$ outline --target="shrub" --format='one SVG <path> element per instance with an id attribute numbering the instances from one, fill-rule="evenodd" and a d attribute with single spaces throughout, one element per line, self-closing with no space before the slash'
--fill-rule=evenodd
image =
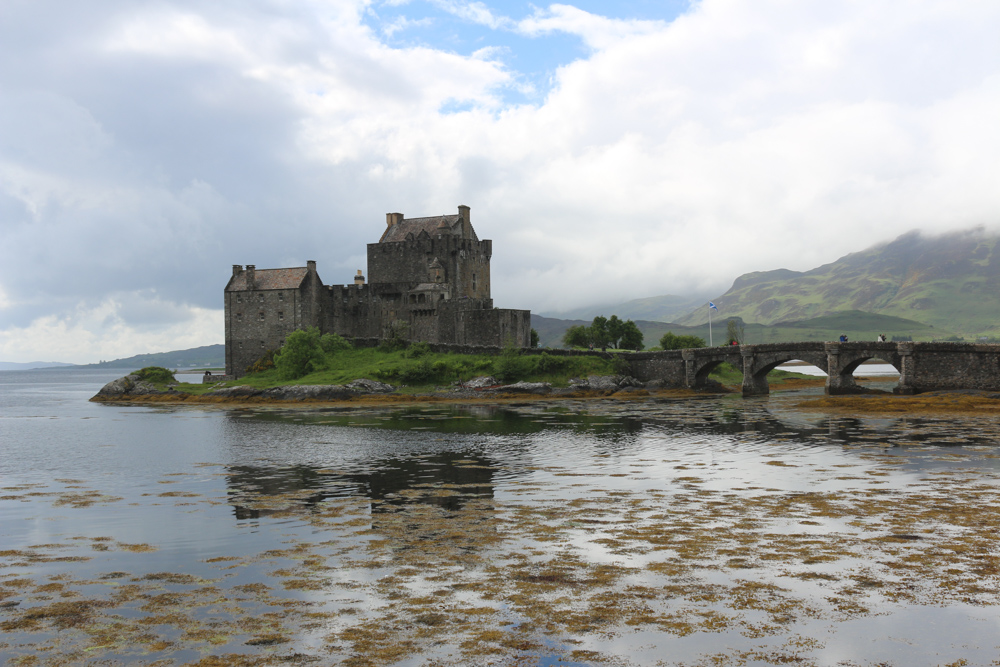
<path id="1" fill-rule="evenodd" d="M 332 355 L 339 351 L 350 349 L 353 347 L 352 343 L 335 333 L 328 333 L 320 336 L 319 345 L 325 354 Z"/>
<path id="2" fill-rule="evenodd" d="M 274 368 L 275 366 L 274 360 L 277 353 L 274 349 L 269 349 L 258 359 L 252 364 L 245 369 L 246 374 L 252 374 L 262 372 Z"/>
<path id="3" fill-rule="evenodd" d="M 550 355 L 546 352 L 544 352 L 532 358 L 532 360 L 535 372 L 546 374 L 558 372 L 566 366 L 567 362 L 566 358 Z"/>
<path id="4" fill-rule="evenodd" d="M 505 343 L 503 350 L 495 359 L 493 364 L 494 374 L 499 381 L 506 382 L 515 382 L 528 372 L 528 365 L 522 357 L 520 349 L 515 345 L 510 338 Z"/>
<path id="5" fill-rule="evenodd" d="M 686 335 L 678 336 L 669 331 L 660 339 L 660 345 L 663 350 L 671 350 L 706 347 L 705 339 L 692 335 Z"/>
<path id="6" fill-rule="evenodd" d="M 162 367 L 150 366 L 133 372 L 132 374 L 139 376 L 139 380 L 157 384 L 163 384 L 176 382 L 172 371 Z"/>
<path id="7" fill-rule="evenodd" d="M 411 343 L 404 353 L 404 357 L 416 359 L 431 353 L 429 343 L 422 341 Z"/>
<path id="8" fill-rule="evenodd" d="M 294 331 L 287 336 L 285 343 L 276 357 L 275 362 L 280 378 L 285 380 L 296 379 L 325 367 L 326 361 L 320 342 L 321 337 L 318 328 L 312 327 L 307 329 Z"/>

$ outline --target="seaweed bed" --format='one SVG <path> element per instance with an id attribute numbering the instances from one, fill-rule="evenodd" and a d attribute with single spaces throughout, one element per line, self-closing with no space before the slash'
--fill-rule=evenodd
<path id="1" fill-rule="evenodd" d="M 0 647 L 14 665 L 137 664 L 249 665 L 298 664 L 391 665 L 407 660 L 438 665 L 629 664 L 612 648 L 620 641 L 660 643 L 697 636 L 705 648 L 694 658 L 657 657 L 658 665 L 818 664 L 830 633 L 816 631 L 911 605 L 993 607 L 1000 601 L 997 474 L 990 465 L 901 474 L 907 460 L 874 447 L 859 452 L 853 462 L 830 464 L 775 453 L 762 463 L 776 475 L 808 476 L 837 483 L 793 492 L 772 483 L 719 484 L 716 464 L 671 452 L 666 434 L 657 458 L 637 459 L 621 470 L 605 453 L 587 470 L 548 462 L 509 482 L 502 497 L 483 493 L 479 483 L 420 482 L 382 499 L 356 496 L 315 498 L 315 490 L 295 489 L 206 495 L 173 487 L 188 472 L 163 475 L 162 492 L 131 500 L 102 491 L 84 479 L 58 479 L 59 487 L 17 485 L 0 488 L 0 501 L 73 513 L 121 505 L 172 504 L 178 512 L 195 513 L 237 505 L 270 521 L 308 526 L 312 539 L 290 534 L 281 549 L 213 555 L 181 571 L 149 571 L 142 559 L 156 557 L 163 545 L 121 542 L 113 536 L 70 535 L 56 542 L 0 551 Z M 807 408 L 859 409 L 875 405 L 925 405 L 911 397 L 830 397 L 807 399 L 789 396 L 782 410 L 791 413 Z M 718 400 L 669 400 L 654 407 L 694 422 L 721 409 Z M 926 396 L 927 406 L 980 412 L 981 395 Z M 111 553 L 135 564 L 134 571 L 102 571 L 98 564 Z M 608 479 L 627 476 L 648 482 L 629 488 L 609 488 Z M 993 447 L 968 448 L 980 460 L 1000 459 Z M 228 479 L 233 473 L 207 462 L 199 472 Z M 938 452 L 902 434 L 894 445 Z M 474 473 L 482 462 L 458 459 L 451 465 Z M 991 439 L 997 425 L 990 419 L 975 426 Z M 938 664 L 968 664 L 957 654 L 941 656 Z M 644 478 L 652 469 L 670 471 L 669 477 Z M 608 404 L 594 419 L 606 418 L 618 408 Z"/>

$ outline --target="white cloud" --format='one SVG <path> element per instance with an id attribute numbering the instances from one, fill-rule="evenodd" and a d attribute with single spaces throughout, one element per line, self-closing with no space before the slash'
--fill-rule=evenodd
<path id="1" fill-rule="evenodd" d="M 469 57 L 429 47 L 390 48 L 361 19 L 368 2 L 240 3 L 239 7 L 177 1 L 102 6 L 104 12 L 55 14 L 44 2 L 20 4 L 0 33 L 0 278 L 4 290 L 1 359 L 56 359 L 56 351 L 88 341 L 102 350 L 131 334 L 140 311 L 121 306 L 109 320 L 79 314 L 77 303 L 113 303 L 123 289 L 143 298 L 218 310 L 229 264 L 296 265 L 315 258 L 327 283 L 348 282 L 368 243 L 378 238 L 386 210 L 426 216 L 469 204 L 480 236 L 494 239 L 493 286 L 497 305 L 547 310 L 667 293 L 722 292 L 742 272 L 779 268 L 807 269 L 918 227 L 932 232 L 1000 222 L 1000 127 L 1000 4 L 985 2 L 788 3 L 777 0 L 703 0 L 671 23 L 609 19 L 563 4 L 540 9 L 515 25 L 485 4 L 441 0 L 440 7 L 464 20 L 544 40 L 556 32 L 580 36 L 591 53 L 559 68 L 544 101 L 536 105 L 505 105 L 503 92 L 520 81 L 487 42 Z M 50 342 L 54 353 L 39 355 L 36 340 Z M 195 345 L 220 341 L 220 327 Z M 152 345 L 153 332 L 135 339 Z"/>
<path id="2" fill-rule="evenodd" d="M 73 363 L 87 363 L 126 357 L 144 353 L 184 349 L 220 342 L 218 333 L 223 325 L 222 311 L 180 305 L 164 301 L 150 294 L 118 293 L 95 305 L 80 304 L 64 314 L 42 316 L 23 327 L 10 327 L 0 331 L 0 358 L 25 360 L 56 360 Z M 129 323 L 123 312 L 131 308 L 146 310 L 139 318 L 153 321 L 140 324 Z"/>
<path id="3" fill-rule="evenodd" d="M 592 49 L 603 49 L 643 34 L 654 34 L 663 30 L 665 23 L 655 21 L 629 20 L 610 19 L 581 10 L 571 5 L 553 4 L 546 9 L 536 8 L 533 14 L 517 23 L 516 30 L 530 36 L 536 36 L 558 31 L 578 36 Z"/>

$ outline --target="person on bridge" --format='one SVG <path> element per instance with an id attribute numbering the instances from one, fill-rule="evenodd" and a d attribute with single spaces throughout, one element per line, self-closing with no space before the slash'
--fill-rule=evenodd
<path id="1" fill-rule="evenodd" d="M 848 342 L 848 340 L 847 336 L 842 334 L 839 338 L 839 342 Z"/>

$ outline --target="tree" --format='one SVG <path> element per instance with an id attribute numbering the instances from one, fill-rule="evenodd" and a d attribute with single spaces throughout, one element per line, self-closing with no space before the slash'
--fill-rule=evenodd
<path id="1" fill-rule="evenodd" d="M 669 350 L 684 349 L 706 347 L 705 339 L 692 335 L 686 335 L 678 336 L 669 331 L 660 339 L 660 346 L 665 350 Z"/>
<path id="2" fill-rule="evenodd" d="M 530 328 L 530 342 L 529 344 L 531 348 L 539 348 L 539 334 L 534 328 Z"/>
<path id="3" fill-rule="evenodd" d="M 644 346 L 643 340 L 644 336 L 642 332 L 632 320 L 626 320 L 621 326 L 622 331 L 618 345 L 618 349 L 642 350 Z"/>
<path id="4" fill-rule="evenodd" d="M 610 335 L 608 327 L 608 319 L 602 316 L 596 316 L 593 320 L 590 328 L 590 340 L 596 347 L 600 347 L 603 350 L 607 348 L 610 342 Z"/>
<path id="5" fill-rule="evenodd" d="M 608 339 L 611 347 L 618 349 L 621 347 L 620 343 L 623 333 L 623 328 L 624 324 L 616 315 L 612 315 L 607 321 L 607 325 Z"/>
<path id="6" fill-rule="evenodd" d="M 729 319 L 727 323 L 727 344 L 732 344 L 733 340 L 738 344 L 744 344 L 745 340 L 744 327 L 742 320 L 733 319 Z"/>
<path id="7" fill-rule="evenodd" d="M 569 327 L 564 333 L 562 340 L 566 346 L 573 347 L 587 347 L 590 342 L 590 337 L 588 328 L 582 325 L 575 325 Z"/>
<path id="8" fill-rule="evenodd" d="M 275 365 L 282 379 L 296 379 L 325 367 L 325 357 L 320 344 L 321 335 L 318 328 L 311 327 L 303 330 L 296 330 L 288 335 L 283 346 L 275 359 Z"/>

